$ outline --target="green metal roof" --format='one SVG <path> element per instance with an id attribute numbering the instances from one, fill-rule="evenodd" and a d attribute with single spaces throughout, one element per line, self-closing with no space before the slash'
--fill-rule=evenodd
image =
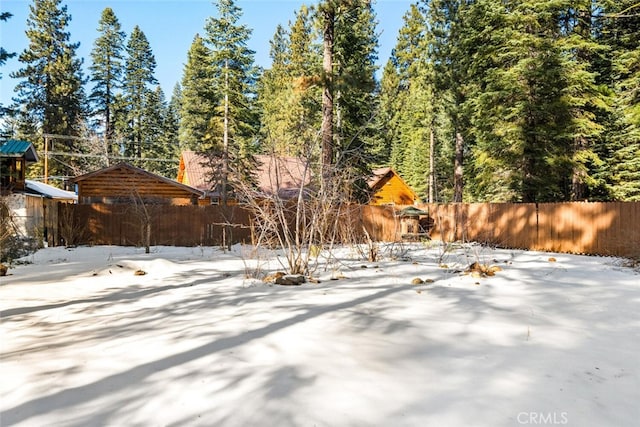
<path id="1" fill-rule="evenodd" d="M 23 157 L 24 155 L 26 161 L 38 162 L 38 157 L 36 151 L 32 143 L 27 141 L 9 140 L 0 146 L 0 157 Z"/>

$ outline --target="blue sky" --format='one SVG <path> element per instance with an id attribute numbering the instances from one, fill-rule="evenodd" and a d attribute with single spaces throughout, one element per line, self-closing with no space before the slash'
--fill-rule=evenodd
<path id="1" fill-rule="evenodd" d="M 216 10 L 211 1 L 205 0 L 113 0 L 109 1 L 95 0 L 64 0 L 72 19 L 68 27 L 72 42 L 81 42 L 77 56 L 85 58 L 85 68 L 90 64 L 90 52 L 97 37 L 98 22 L 104 8 L 111 6 L 128 36 L 137 24 L 148 38 L 157 62 L 156 76 L 166 96 L 170 98 L 173 87 L 181 78 L 187 52 L 196 33 L 202 33 L 206 19 L 215 14 Z M 287 0 L 238 0 L 237 4 L 243 11 L 242 22 L 254 31 L 248 46 L 256 52 L 255 59 L 258 66 L 269 67 L 269 43 L 278 24 L 287 25 L 302 4 L 315 4 L 317 1 Z M 402 17 L 414 1 L 406 0 L 377 0 L 375 8 L 378 21 L 379 43 L 379 65 L 383 66 L 390 54 L 402 23 Z M 13 13 L 13 17 L 0 24 L 0 45 L 10 52 L 21 52 L 29 45 L 25 32 L 31 0 L 1 0 L 0 11 Z M 11 103 L 11 97 L 15 95 L 13 90 L 18 81 L 9 77 L 10 73 L 21 66 L 16 56 L 8 60 L 0 70 L 2 77 L 0 81 L 0 103 L 6 106 Z"/>

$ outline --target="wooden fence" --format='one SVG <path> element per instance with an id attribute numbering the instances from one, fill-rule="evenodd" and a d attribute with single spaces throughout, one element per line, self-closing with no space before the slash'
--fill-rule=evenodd
<path id="1" fill-rule="evenodd" d="M 146 214 L 137 206 L 116 204 L 65 205 L 74 212 L 59 216 L 68 222 L 59 224 L 59 228 L 66 228 L 66 232 L 61 233 L 64 240 L 82 244 L 134 246 L 143 246 L 146 218 L 149 218 L 151 227 L 151 245 L 186 246 L 205 246 L 222 245 L 229 241 L 236 242 L 251 242 L 250 220 L 247 211 L 231 206 L 226 213 L 218 206 L 181 206 L 159 205 L 146 206 Z M 226 223 L 235 224 L 231 227 L 224 227 Z"/>
<path id="2" fill-rule="evenodd" d="M 417 207 L 428 212 L 435 224 L 431 232 L 431 238 L 446 241 L 474 241 L 502 247 L 573 253 L 640 257 L 640 202 L 614 203 L 484 204 L 424 204 Z M 250 214 L 239 207 L 230 208 L 226 216 L 219 206 L 155 206 L 149 216 L 152 220 L 151 244 L 183 246 L 218 245 L 229 239 L 233 242 L 251 242 Z M 66 228 L 65 232 L 49 231 L 50 235 L 63 236 L 82 235 L 76 243 L 124 245 L 140 245 L 142 241 L 141 215 L 133 206 L 93 204 L 89 205 L 68 205 L 59 207 L 58 228 Z M 344 222 L 361 236 L 363 227 L 376 241 L 397 241 L 400 237 L 400 222 L 396 213 L 402 206 L 361 206 L 349 210 L 350 214 L 344 216 Z M 223 225 L 227 220 L 234 225 L 231 236 L 225 235 Z M 65 212 L 63 208 L 72 209 L 73 213 Z"/>
<path id="3" fill-rule="evenodd" d="M 427 210 L 436 223 L 431 235 L 434 239 L 449 241 L 461 240 L 481 242 L 503 247 L 584 254 L 640 257 L 640 202 L 612 202 L 610 203 L 570 203 L 514 204 L 508 203 L 474 204 L 420 205 L 420 209 Z"/>

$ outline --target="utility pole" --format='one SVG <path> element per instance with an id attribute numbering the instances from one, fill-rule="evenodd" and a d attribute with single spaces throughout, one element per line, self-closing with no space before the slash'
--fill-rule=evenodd
<path id="1" fill-rule="evenodd" d="M 44 183 L 48 185 L 48 149 L 49 139 L 47 134 L 45 134 L 44 137 Z"/>

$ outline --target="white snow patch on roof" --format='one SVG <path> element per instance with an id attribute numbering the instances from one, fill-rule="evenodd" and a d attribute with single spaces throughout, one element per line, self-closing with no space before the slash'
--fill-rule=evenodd
<path id="1" fill-rule="evenodd" d="M 30 180 L 25 180 L 26 186 L 29 189 L 43 195 L 47 197 L 58 199 L 70 199 L 77 200 L 77 195 L 73 192 L 62 190 L 50 185 L 41 182 Z"/>

